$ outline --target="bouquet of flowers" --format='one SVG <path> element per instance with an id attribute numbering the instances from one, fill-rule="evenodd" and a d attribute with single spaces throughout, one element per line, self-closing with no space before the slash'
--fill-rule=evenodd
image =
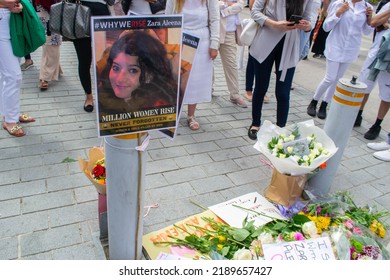
<path id="1" fill-rule="evenodd" d="M 254 148 L 263 153 L 272 164 L 280 173 L 295 176 L 311 173 L 322 165 L 338 151 L 332 139 L 329 138 L 323 130 L 315 126 L 313 120 L 299 123 L 289 127 L 281 128 L 266 120 L 262 126 L 258 133 L 258 140 Z"/>
<path id="2" fill-rule="evenodd" d="M 266 224 L 256 227 L 253 220 L 249 222 L 245 218 L 240 229 L 210 218 L 202 217 L 211 226 L 207 227 L 187 224 L 185 226 L 194 228 L 194 232 L 189 232 L 181 226 L 173 225 L 176 229 L 187 234 L 184 238 L 178 238 L 174 236 L 167 236 L 173 241 L 165 241 L 153 242 L 156 244 L 183 247 L 194 249 L 206 256 L 204 259 L 251 260 L 258 260 L 266 258 L 270 247 L 278 245 L 283 248 L 293 247 L 293 243 L 304 242 L 297 247 L 303 250 L 305 246 L 311 248 L 307 260 L 312 253 L 312 244 L 319 243 L 324 244 L 325 239 L 329 244 L 329 249 L 335 258 L 345 260 L 363 260 L 368 259 L 373 260 L 390 259 L 390 254 L 386 248 L 387 240 L 381 237 L 377 230 L 375 231 L 361 224 L 362 221 L 373 221 L 367 224 L 379 223 L 379 220 L 390 213 L 383 211 L 377 211 L 372 209 L 370 213 L 365 212 L 366 207 L 357 207 L 348 193 L 337 193 L 327 201 L 310 202 L 288 219 L 274 219 Z M 261 215 L 259 212 L 236 205 L 236 207 Z M 386 228 L 383 227 L 382 235 L 386 235 Z M 299 260 L 299 255 L 294 258 Z"/>
<path id="3" fill-rule="evenodd" d="M 102 147 L 94 147 L 89 150 L 89 160 L 79 159 L 79 164 L 80 168 L 89 180 L 96 188 L 99 193 L 105 195 L 106 193 L 106 174 L 104 160 L 104 151 Z"/>

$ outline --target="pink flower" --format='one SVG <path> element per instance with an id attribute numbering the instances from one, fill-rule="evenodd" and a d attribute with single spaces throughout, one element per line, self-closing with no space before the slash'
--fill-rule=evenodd
<path id="1" fill-rule="evenodd" d="M 295 240 L 299 241 L 300 240 L 304 240 L 304 238 L 303 234 L 299 232 L 295 232 L 294 237 Z"/>
<path id="2" fill-rule="evenodd" d="M 363 236 L 364 235 L 362 231 L 361 232 L 360 228 L 357 227 L 353 228 L 353 231 L 352 229 L 353 233 Z"/>
<path id="3" fill-rule="evenodd" d="M 353 227 L 353 221 L 349 219 L 347 220 L 343 223 L 345 227 L 346 226 L 348 229 L 352 229 Z"/>

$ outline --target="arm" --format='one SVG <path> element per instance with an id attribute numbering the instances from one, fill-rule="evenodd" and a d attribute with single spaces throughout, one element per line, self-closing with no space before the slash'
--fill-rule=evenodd
<path id="1" fill-rule="evenodd" d="M 237 2 L 229 2 L 219 1 L 219 4 L 220 10 L 224 10 L 223 14 L 225 17 L 228 16 L 239 13 L 244 9 L 245 5 L 245 0 L 237 0 Z"/>
<path id="2" fill-rule="evenodd" d="M 210 51 L 209 51 L 211 59 L 215 59 L 217 55 L 218 51 L 219 42 L 220 24 L 220 14 L 219 5 L 217 0 L 208 0 L 207 3 L 208 10 L 209 14 L 209 18 L 210 40 Z"/>
<path id="3" fill-rule="evenodd" d="M 325 20 L 323 24 L 323 29 L 327 32 L 331 31 L 336 25 L 340 20 L 341 16 L 349 9 L 348 2 L 336 1 L 335 1 L 329 6 L 328 11 L 328 15 Z"/>
<path id="4" fill-rule="evenodd" d="M 380 12 L 376 15 L 372 17 L 371 22 L 371 26 L 373 27 L 377 27 L 381 25 L 385 24 L 389 21 L 390 17 L 390 8 L 389 10 L 382 12 Z"/>
<path id="5" fill-rule="evenodd" d="M 249 9 L 252 10 L 253 5 L 255 1 L 256 0 L 249 0 Z"/>

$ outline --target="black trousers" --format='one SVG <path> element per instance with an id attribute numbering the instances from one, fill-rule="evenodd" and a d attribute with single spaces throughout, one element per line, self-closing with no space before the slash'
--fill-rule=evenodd
<path id="1" fill-rule="evenodd" d="M 90 70 L 92 62 L 92 52 L 91 37 L 86 37 L 88 38 L 84 38 L 73 40 L 73 43 L 77 54 L 78 62 L 78 72 L 81 83 L 86 95 L 87 94 L 92 94 L 92 84 Z M 82 5 L 88 6 L 91 10 L 91 14 L 94 16 L 110 15 L 107 5 L 101 3 L 81 1 Z"/>

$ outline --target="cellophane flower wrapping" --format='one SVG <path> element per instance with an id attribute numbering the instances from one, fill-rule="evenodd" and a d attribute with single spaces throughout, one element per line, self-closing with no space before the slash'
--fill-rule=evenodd
<path id="1" fill-rule="evenodd" d="M 88 160 L 85 160 L 80 158 L 79 160 L 79 164 L 80 168 L 89 180 L 95 187 L 98 192 L 99 193 L 105 195 L 106 193 L 106 185 L 98 182 L 94 179 L 92 175 L 92 171 L 98 161 L 104 158 L 104 149 L 101 147 L 94 147 L 90 149 L 88 154 L 89 156 Z"/>
<path id="2" fill-rule="evenodd" d="M 325 131 L 315 126 L 313 120 L 298 123 L 287 127 L 281 128 L 271 123 L 270 121 L 266 120 L 261 127 L 257 135 L 258 139 L 254 146 L 254 148 L 261 152 L 272 164 L 280 173 L 293 176 L 305 175 L 313 172 L 333 156 L 338 150 L 333 141 L 325 132 Z M 298 129 L 300 135 L 299 139 L 303 139 L 314 135 L 317 143 L 319 143 L 327 150 L 327 154 L 322 154 L 311 161 L 309 166 L 299 165 L 297 161 L 293 159 L 293 157 L 280 158 L 273 155 L 268 146 L 268 145 L 272 139 L 281 135 L 290 135 L 295 129 Z"/>

